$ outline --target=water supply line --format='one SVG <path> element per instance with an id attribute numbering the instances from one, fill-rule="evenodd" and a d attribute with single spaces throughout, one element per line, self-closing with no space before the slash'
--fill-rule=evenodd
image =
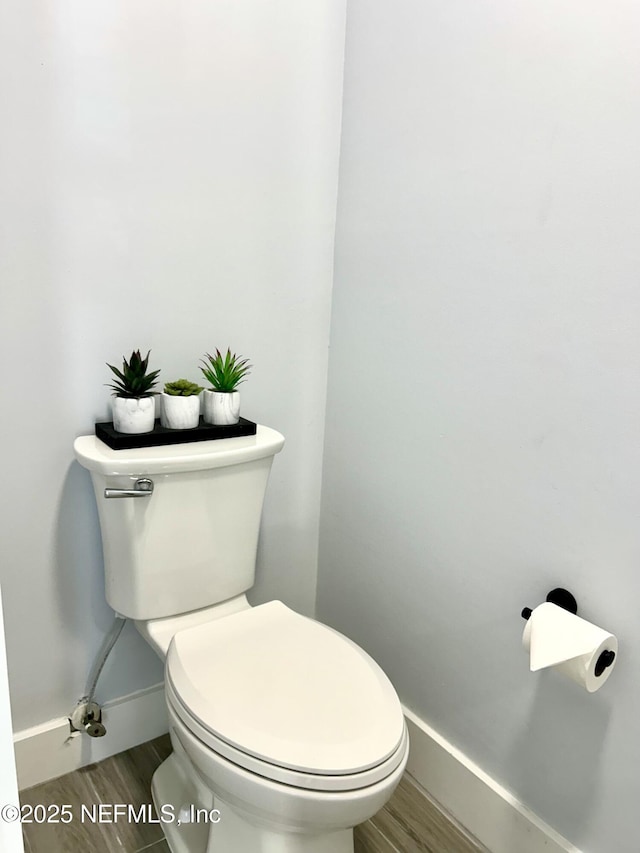
<path id="1" fill-rule="evenodd" d="M 106 733 L 106 729 L 102 721 L 102 713 L 101 708 L 94 700 L 97 684 L 105 664 L 127 621 L 126 617 L 116 614 L 111 628 L 104 640 L 88 678 L 86 691 L 83 697 L 78 701 L 74 710 L 69 718 L 70 726 L 70 736 L 74 737 L 83 731 L 93 737 L 103 737 Z"/>
<path id="2" fill-rule="evenodd" d="M 126 622 L 126 618 L 116 614 L 113 625 L 103 643 L 103 646 L 97 658 L 92 671 L 87 681 L 86 702 L 92 702 L 94 698 L 96 687 L 100 676 L 107 659 L 120 635 Z"/>

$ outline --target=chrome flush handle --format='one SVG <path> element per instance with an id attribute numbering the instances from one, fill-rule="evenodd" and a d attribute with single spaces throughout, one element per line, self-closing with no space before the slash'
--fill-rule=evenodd
<path id="1" fill-rule="evenodd" d="M 105 499 L 126 498 L 132 498 L 149 497 L 153 494 L 154 484 L 150 478 L 140 478 L 136 480 L 133 489 L 121 489 L 105 488 L 104 495 Z"/>

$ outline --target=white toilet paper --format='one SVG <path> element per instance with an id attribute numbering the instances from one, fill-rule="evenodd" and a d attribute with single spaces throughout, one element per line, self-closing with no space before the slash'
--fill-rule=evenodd
<path id="1" fill-rule="evenodd" d="M 614 652 L 617 658 L 618 645 L 615 636 L 595 625 L 550 602 L 546 602 L 533 609 L 523 632 L 523 645 L 530 653 L 530 671 L 552 667 L 580 685 L 590 693 L 599 690 L 609 677 L 615 665 L 615 660 L 599 676 L 595 673 L 597 662 L 604 651 Z"/>

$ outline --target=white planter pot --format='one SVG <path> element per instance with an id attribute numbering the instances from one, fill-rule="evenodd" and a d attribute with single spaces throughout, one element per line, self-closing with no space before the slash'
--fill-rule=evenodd
<path id="1" fill-rule="evenodd" d="M 137 434 L 150 432 L 154 429 L 155 411 L 155 400 L 154 396 L 137 398 L 127 398 L 115 396 L 112 401 L 112 409 L 114 429 L 118 432 L 130 434 Z"/>
<path id="2" fill-rule="evenodd" d="M 238 423 L 240 415 L 240 391 L 228 392 L 224 392 L 209 390 L 204 390 L 204 422 L 216 425 L 230 425 Z"/>
<path id="3" fill-rule="evenodd" d="M 191 429 L 198 426 L 200 413 L 200 395 L 185 396 L 171 395 L 162 392 L 161 399 L 161 425 L 166 428 L 175 429 Z"/>

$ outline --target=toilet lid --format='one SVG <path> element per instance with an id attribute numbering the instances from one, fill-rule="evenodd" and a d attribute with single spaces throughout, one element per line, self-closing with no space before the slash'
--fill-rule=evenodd
<path id="1" fill-rule="evenodd" d="M 384 672 L 362 649 L 340 634 L 319 623 L 295 613 L 278 600 L 176 633 L 167 654 L 167 676 L 180 701 L 199 723 L 216 736 L 240 750 L 275 765 L 301 771 L 331 775 L 358 773 L 381 763 L 397 750 L 404 734 L 404 720 L 398 697 Z"/>

